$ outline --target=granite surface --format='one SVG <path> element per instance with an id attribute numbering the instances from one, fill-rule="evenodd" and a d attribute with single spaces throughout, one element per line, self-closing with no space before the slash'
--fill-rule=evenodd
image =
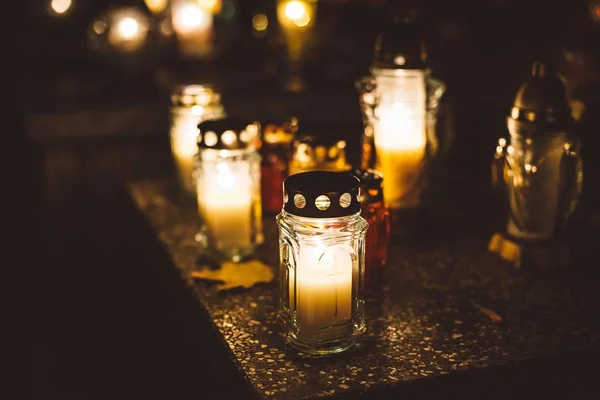
<path id="1" fill-rule="evenodd" d="M 395 236 L 392 241 L 382 287 L 369 295 L 366 308 L 368 330 L 355 348 L 338 355 L 322 359 L 305 358 L 286 349 L 276 324 L 277 304 L 277 283 L 219 294 L 213 284 L 191 280 L 189 272 L 198 267 L 199 250 L 194 238 L 198 225 L 193 205 L 177 199 L 172 188 L 164 182 L 137 182 L 129 186 L 132 197 L 155 231 L 184 280 L 194 291 L 231 352 L 233 361 L 259 395 L 268 398 L 307 398 L 360 393 L 376 388 L 403 385 L 439 376 L 580 350 L 598 351 L 600 347 L 600 310 L 598 300 L 597 258 L 589 258 L 600 243 L 600 235 L 581 232 L 573 236 L 591 267 L 540 273 L 513 268 L 485 250 L 492 231 L 485 235 L 485 220 L 468 204 L 440 225 L 440 232 L 429 235 L 427 240 L 415 240 Z M 266 242 L 256 256 L 273 267 L 277 265 L 277 231 L 273 218 L 265 218 Z"/>

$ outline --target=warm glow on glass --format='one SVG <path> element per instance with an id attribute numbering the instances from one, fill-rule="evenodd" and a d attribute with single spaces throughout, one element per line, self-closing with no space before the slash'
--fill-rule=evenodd
<path id="1" fill-rule="evenodd" d="M 109 16 L 108 23 L 103 20 L 95 21 L 92 27 L 95 33 L 102 34 L 108 29 L 108 40 L 110 44 L 122 51 L 134 51 L 138 50 L 144 46 L 148 34 L 149 26 L 149 20 L 142 12 L 134 8 L 116 10 Z"/>
<path id="2" fill-rule="evenodd" d="M 203 10 L 208 11 L 214 14 L 219 13 L 221 9 L 222 4 L 222 0 L 195 0 L 198 4 Z"/>
<path id="3" fill-rule="evenodd" d="M 172 27 L 178 42 L 178 47 L 183 55 L 191 57 L 204 57 L 212 53 L 213 47 L 214 22 L 213 11 L 209 8 L 212 6 L 212 2 L 202 5 L 196 0 L 173 0 L 171 11 Z"/>
<path id="4" fill-rule="evenodd" d="M 73 3 L 72 0 L 51 0 L 50 6 L 53 12 L 60 15 L 61 14 L 65 14 L 71 8 Z"/>
<path id="5" fill-rule="evenodd" d="M 238 151 L 200 149 L 198 174 L 197 179 L 197 199 L 200 215 L 209 233 L 212 249 L 226 258 L 237 261 L 251 253 L 258 240 L 257 236 L 259 224 L 257 220 L 260 216 L 260 202 L 258 165 L 260 158 L 254 153 L 245 153 Z"/>
<path id="6" fill-rule="evenodd" d="M 279 21 L 284 27 L 293 28 L 303 28 L 308 26 L 312 22 L 313 12 L 313 8 L 308 2 L 301 0 L 292 0 L 280 3 L 277 12 Z"/>
<path id="7" fill-rule="evenodd" d="M 131 39 L 135 37 L 139 30 L 139 26 L 138 22 L 134 19 L 130 17 L 126 17 L 121 20 L 118 24 L 117 29 L 120 35 L 125 39 Z"/>
<path id="8" fill-rule="evenodd" d="M 210 14 L 199 6 L 198 4 L 188 3 L 173 11 L 173 24 L 176 32 L 181 33 L 191 32 L 195 30 L 208 27 L 212 25 L 212 19 Z"/>
<path id="9" fill-rule="evenodd" d="M 375 112 L 378 120 L 374 124 L 377 170 L 383 174 L 384 197 L 387 205 L 392 208 L 397 208 L 414 205 L 419 202 L 417 195 L 412 195 L 421 173 L 422 165 L 426 151 L 427 140 L 426 129 L 426 99 L 424 75 L 422 71 L 416 71 L 402 76 L 386 77 L 379 77 L 379 83 L 378 87 L 380 102 Z"/>
<path id="10" fill-rule="evenodd" d="M 148 8 L 151 12 L 155 14 L 159 14 L 163 12 L 166 8 L 168 4 L 168 0 L 144 0 L 145 3 Z"/>
<path id="11" fill-rule="evenodd" d="M 266 30 L 268 26 L 268 19 L 266 15 L 262 14 L 256 14 L 253 18 L 252 20 L 253 28 L 257 31 L 261 32 Z"/>

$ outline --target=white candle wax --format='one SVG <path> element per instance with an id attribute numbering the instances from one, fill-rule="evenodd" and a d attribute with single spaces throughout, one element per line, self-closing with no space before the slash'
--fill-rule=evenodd
<path id="1" fill-rule="evenodd" d="M 419 102 L 403 103 L 396 102 L 391 104 L 381 104 L 379 112 L 379 119 L 375 127 L 375 141 L 377 157 L 377 169 L 383 174 L 384 198 L 389 207 L 396 208 L 418 204 L 418 193 L 411 193 L 420 175 L 421 164 L 425 155 L 426 141 L 426 131 L 425 106 Z"/>
<path id="2" fill-rule="evenodd" d="M 198 192 L 197 196 L 200 212 L 208 228 L 218 250 L 244 249 L 250 247 L 252 243 L 252 183 L 248 168 L 233 169 L 227 161 L 219 161 L 215 167 L 205 171 L 202 179 L 198 181 Z"/>
<path id="3" fill-rule="evenodd" d="M 352 285 L 354 265 L 351 255 L 344 249 L 332 249 L 328 251 L 322 243 L 318 242 L 316 244 L 301 246 L 296 271 L 296 287 L 291 281 L 290 288 L 290 296 L 294 296 L 294 286 L 297 290 L 296 307 L 298 325 L 300 329 L 300 334 L 309 332 L 325 327 L 344 324 L 350 320 L 352 308 Z"/>

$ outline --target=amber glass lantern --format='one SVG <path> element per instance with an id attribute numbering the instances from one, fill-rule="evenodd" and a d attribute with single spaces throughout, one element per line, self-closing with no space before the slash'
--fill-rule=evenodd
<path id="1" fill-rule="evenodd" d="M 284 208 L 277 218 L 280 242 L 280 318 L 287 343 L 301 352 L 320 355 L 341 352 L 351 347 L 365 330 L 363 289 L 365 250 L 365 235 L 369 224 L 360 216 L 361 211 L 359 199 L 360 181 L 349 172 L 314 171 L 289 176 L 284 182 Z"/>
<path id="2" fill-rule="evenodd" d="M 309 134 L 299 134 L 294 141 L 292 159 L 290 163 L 289 174 L 291 175 L 299 173 L 319 170 L 322 171 L 349 171 L 351 167 L 347 160 L 346 151 L 346 141 L 339 139 L 327 137 L 319 137 Z"/>
<path id="3" fill-rule="evenodd" d="M 382 282 L 382 272 L 383 267 L 386 263 L 388 247 L 391 229 L 391 221 L 389 209 L 385 206 L 383 190 L 383 178 L 377 171 L 370 169 L 365 170 L 355 170 L 354 175 L 358 177 L 361 183 L 360 199 L 361 203 L 361 216 L 369 223 L 369 227 L 366 238 L 365 265 L 365 287 L 368 289 L 377 288 Z"/>
<path id="4" fill-rule="evenodd" d="M 262 170 L 261 181 L 261 185 L 263 205 L 263 210 L 268 213 L 279 213 L 283 205 L 281 194 L 284 179 L 288 176 L 289 164 L 292 153 L 292 145 L 295 134 L 298 128 L 298 122 L 297 118 L 293 117 L 288 121 L 284 122 L 263 122 L 261 153 L 262 157 L 261 170 Z"/>
<path id="5" fill-rule="evenodd" d="M 507 122 L 509 138 L 499 138 L 492 170 L 494 183 L 504 189 L 508 219 L 506 231 L 511 238 L 522 241 L 543 241 L 553 238 L 572 213 L 578 201 L 583 182 L 583 170 L 579 146 L 579 140 L 573 131 L 573 119 L 563 83 L 547 64 L 537 61 L 533 66 L 531 76 L 522 85 L 517 94 Z"/>

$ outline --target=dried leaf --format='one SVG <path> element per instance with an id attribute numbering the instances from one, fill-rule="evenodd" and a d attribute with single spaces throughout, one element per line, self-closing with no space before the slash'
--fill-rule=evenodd
<path id="1" fill-rule="evenodd" d="M 479 307 L 479 311 L 483 313 L 489 317 L 492 321 L 494 323 L 498 323 L 502 322 L 502 318 L 499 314 L 494 311 L 487 308 L 481 307 Z"/>
<path id="2" fill-rule="evenodd" d="M 250 288 L 259 283 L 268 283 L 272 282 L 274 278 L 274 274 L 271 267 L 257 260 L 249 260 L 251 261 L 237 263 L 231 262 L 224 262 L 219 269 L 215 269 L 205 266 L 200 270 L 192 272 L 192 277 L 196 279 L 215 282 L 219 282 L 216 289 L 223 291 L 235 288 Z"/>

